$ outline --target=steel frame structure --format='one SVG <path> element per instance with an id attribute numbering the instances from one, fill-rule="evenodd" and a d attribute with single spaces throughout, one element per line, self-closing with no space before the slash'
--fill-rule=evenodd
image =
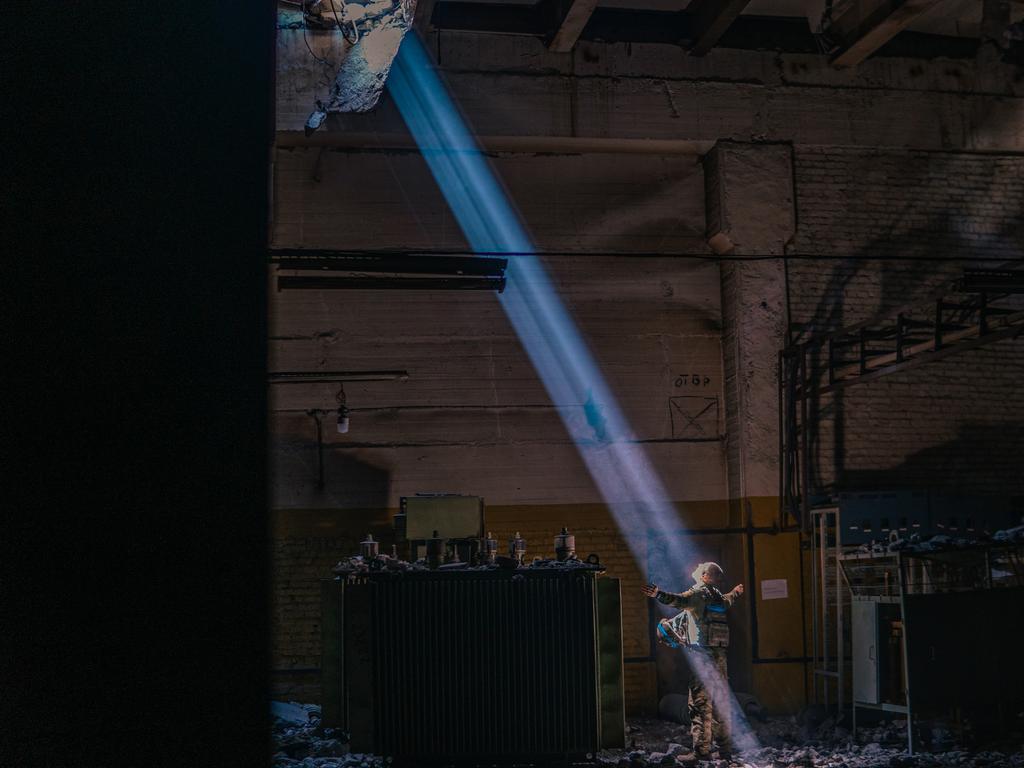
<path id="1" fill-rule="evenodd" d="M 811 509 L 812 526 L 810 540 L 812 587 L 812 692 L 815 703 L 822 702 L 827 709 L 830 705 L 830 691 L 834 687 L 837 719 L 842 713 L 845 697 L 845 670 L 846 654 L 844 636 L 846 625 L 843 607 L 842 580 L 840 576 L 840 548 L 839 544 L 840 510 L 838 505 Z M 828 625 L 835 621 L 835 649 L 829 642 Z M 834 581 L 834 602 L 830 603 L 828 591 L 830 581 Z M 821 696 L 819 700 L 819 681 Z"/>
<path id="2" fill-rule="evenodd" d="M 839 390 L 999 341 L 1024 337 L 1024 272 L 1009 270 L 967 270 L 963 277 L 937 291 L 930 303 L 904 306 L 883 320 L 865 322 L 789 344 L 780 352 L 778 369 L 780 413 L 780 506 L 798 521 L 806 532 L 811 531 L 810 472 L 808 444 L 811 438 L 808 400 Z"/>

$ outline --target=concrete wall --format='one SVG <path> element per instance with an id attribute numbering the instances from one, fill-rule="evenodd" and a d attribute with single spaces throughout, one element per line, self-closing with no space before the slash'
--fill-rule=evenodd
<path id="1" fill-rule="evenodd" d="M 540 249 L 581 254 L 549 258 L 549 267 L 623 406 L 679 505 L 681 523 L 692 529 L 735 529 L 729 535 L 695 535 L 650 547 L 642 521 L 627 530 L 642 557 L 634 559 L 600 499 L 492 294 L 271 291 L 271 358 L 273 370 L 404 368 L 410 380 L 346 386 L 353 430 L 344 437 L 326 429 L 326 488 L 317 490 L 313 423 L 304 410 L 334 406 L 333 387 L 278 387 L 272 394 L 275 531 L 274 666 L 298 671 L 319 666 L 316 581 L 370 529 L 384 537 L 399 496 L 420 491 L 458 491 L 483 495 L 499 539 L 520 529 L 540 555 L 560 524 L 574 529 L 581 552 L 597 551 L 623 581 L 628 703 L 631 711 L 651 711 L 675 674 L 661 656 L 650 657 L 650 617 L 635 588 L 657 570 L 662 546 L 684 547 L 694 559 L 720 558 L 733 580 L 747 583 L 749 600 L 737 620 L 730 662 L 734 687 L 757 692 L 774 711 L 794 711 L 804 702 L 805 609 L 797 534 L 740 533 L 748 524 L 766 531 L 779 519 L 768 452 L 777 405 L 771 385 L 785 299 L 797 332 L 836 328 L 926 293 L 962 266 L 871 262 L 871 256 L 934 253 L 998 261 L 1021 252 L 1021 152 L 1024 148 L 1024 84 L 1011 70 L 963 61 L 872 59 L 853 71 L 835 72 L 820 57 L 722 49 L 698 60 L 668 46 L 580 44 L 572 54 L 551 54 L 535 39 L 444 32 L 428 41 L 458 102 L 485 144 L 507 148 L 489 155 Z M 280 30 L 273 240 L 278 247 L 462 249 L 466 244 L 388 98 L 369 116 L 333 116 L 310 142 L 295 133 L 329 80 L 293 30 Z M 840 407 L 818 403 L 822 424 L 813 459 L 817 486 L 866 487 L 951 482 L 965 488 L 1015 488 L 1014 457 L 1020 455 L 1020 420 L 1020 342 L 994 347 L 851 389 Z M 734 181 L 744 200 L 718 230 L 709 226 L 722 200 L 700 159 L 722 140 L 784 147 L 787 184 L 768 178 L 761 204 Z M 730 231 L 736 253 L 788 253 L 793 259 L 759 267 L 646 256 L 594 257 L 588 251 L 711 255 L 706 238 Z M 787 578 L 790 598 L 764 601 L 759 581 Z M 785 235 L 758 242 L 757 231 L 770 218 Z M 795 226 L 778 218 L 784 188 Z M 329 53 L 331 41 L 314 34 L 313 49 Z M 797 259 L 815 253 L 843 258 L 826 262 Z M 282 685 L 313 673 L 279 674 Z"/>
<path id="2" fill-rule="evenodd" d="M 638 592 L 648 565 L 634 561 L 494 294 L 469 292 L 364 291 L 275 291 L 271 273 L 271 370 L 406 369 L 407 381 L 355 383 L 345 386 L 352 431 L 339 436 L 328 420 L 324 434 L 325 488 L 318 490 L 315 424 L 306 409 L 335 407 L 336 386 L 278 385 L 271 392 L 273 498 L 280 522 L 275 547 L 274 659 L 280 685 L 311 682 L 319 662 L 318 579 L 374 526 L 387 539 L 385 521 L 403 495 L 435 491 L 469 492 L 485 497 L 493 532 L 504 540 L 519 529 L 537 555 L 548 553 L 553 535 L 563 523 L 575 531 L 581 549 L 597 552 L 623 582 L 626 640 L 629 709 L 652 709 L 657 700 L 646 603 Z M 729 526 L 725 472 L 719 268 L 712 262 L 641 256 L 594 257 L 562 255 L 547 259 L 549 270 L 651 461 L 676 502 L 705 502 L 703 522 L 682 517 L 680 525 Z M 547 251 L 704 251 L 704 174 L 696 156 L 683 154 L 639 157 L 517 154 L 496 157 L 493 163 L 538 245 Z M 275 169 L 275 245 L 356 248 L 465 248 L 457 226 L 417 154 L 279 149 Z M 320 524 L 295 526 L 312 515 Z M 296 689 L 315 696 L 315 687 Z"/>
<path id="3" fill-rule="evenodd" d="M 641 155 L 519 152 L 497 155 L 490 160 L 539 248 L 549 251 L 660 253 L 706 253 L 704 238 L 703 175 L 697 154 Z M 273 242 L 275 247 L 370 249 L 394 248 L 465 249 L 467 244 L 419 153 L 403 151 L 374 152 L 310 147 L 277 149 L 275 164 Z"/>
<path id="4" fill-rule="evenodd" d="M 335 407 L 336 386 L 283 384 L 272 389 L 275 507 L 397 508 L 399 497 L 421 491 L 463 491 L 481 495 L 494 504 L 599 502 L 600 498 L 558 416 L 538 378 L 494 295 L 486 292 L 288 291 L 275 295 L 272 319 L 271 360 L 272 370 L 407 370 L 408 381 L 351 383 L 345 387 L 352 431 L 339 436 L 331 424 L 325 432 L 325 489 L 318 492 L 314 424 L 305 409 Z M 585 335 L 640 442 L 677 500 L 721 499 L 725 496 L 720 328 L 717 265 L 664 259 L 563 257 L 550 264 L 561 293 Z"/>

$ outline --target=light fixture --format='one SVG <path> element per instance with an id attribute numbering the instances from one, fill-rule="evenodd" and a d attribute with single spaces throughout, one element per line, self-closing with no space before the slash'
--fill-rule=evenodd
<path id="1" fill-rule="evenodd" d="M 448 256 L 396 253 L 365 253 L 304 249 L 274 249 L 270 259 L 278 268 L 277 290 L 303 289 L 326 290 L 342 289 L 461 290 L 485 290 L 503 292 L 505 285 L 505 273 L 509 259 L 477 256 Z"/>

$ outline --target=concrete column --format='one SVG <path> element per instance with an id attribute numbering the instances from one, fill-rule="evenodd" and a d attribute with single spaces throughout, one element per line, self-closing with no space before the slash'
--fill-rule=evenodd
<path id="1" fill-rule="evenodd" d="M 769 526 L 778 519 L 779 406 L 778 399 L 778 353 L 786 341 L 787 315 L 784 265 L 781 258 L 755 261 L 726 260 L 721 263 L 721 278 L 727 454 L 731 525 Z M 742 579 L 747 588 L 742 613 L 737 616 L 730 653 L 731 682 L 737 690 L 753 691 L 773 712 L 793 712 L 803 705 L 804 670 L 802 665 L 763 663 L 775 657 L 802 655 L 801 608 L 797 560 L 787 563 L 772 555 L 777 547 L 758 554 L 758 539 L 776 543 L 777 536 L 743 534 L 740 543 L 745 555 Z M 705 157 L 707 239 L 714 251 L 725 256 L 782 256 L 795 231 L 792 150 L 787 144 L 749 144 L 721 141 Z M 761 609 L 759 579 L 788 577 L 791 599 L 774 601 Z"/>
<path id="2" fill-rule="evenodd" d="M 779 450 L 777 379 L 778 352 L 785 345 L 787 317 L 783 261 L 779 260 L 722 262 L 721 271 L 723 321 L 723 341 L 730 499 L 737 500 L 771 499 L 769 505 L 777 505 Z M 704 159 L 707 204 L 707 239 L 714 251 L 727 256 L 783 255 L 785 246 L 795 232 L 795 219 L 791 146 L 775 144 L 748 144 L 724 141 L 717 143 Z"/>

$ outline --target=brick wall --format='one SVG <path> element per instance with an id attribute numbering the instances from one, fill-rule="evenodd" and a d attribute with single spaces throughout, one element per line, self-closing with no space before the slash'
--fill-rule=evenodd
<path id="1" fill-rule="evenodd" d="M 272 642 L 272 655 L 276 669 L 304 669 L 319 668 L 321 659 L 319 580 L 331 577 L 331 569 L 344 555 L 358 552 L 358 541 L 348 536 L 298 537 L 277 538 L 273 541 Z"/>
<path id="2" fill-rule="evenodd" d="M 935 289 L 959 275 L 966 264 L 997 265 L 1024 252 L 1024 157 L 976 154 L 799 147 L 794 156 L 799 229 L 788 252 L 795 255 L 820 254 L 841 258 L 831 262 L 791 260 L 789 265 L 792 321 L 803 333 L 829 330 L 888 315 L 896 308 L 930 299 Z M 812 454 L 813 480 L 819 489 L 931 488 L 981 494 L 1012 495 L 1024 493 L 1024 478 L 1017 458 L 1024 454 L 1024 390 L 1018 385 L 1024 369 L 1024 342 L 1004 340 L 986 348 L 962 353 L 827 396 L 811 405 L 820 421 Z M 941 256 L 954 262 L 880 261 L 879 257 Z"/>
<path id="3" fill-rule="evenodd" d="M 928 295 L 936 286 L 960 273 L 964 263 L 874 261 L 880 257 L 955 257 L 995 264 L 1020 255 L 1024 245 L 1024 157 L 915 151 L 900 152 L 826 147 L 798 147 L 794 155 L 798 226 L 789 254 L 843 257 L 826 268 L 816 262 L 791 262 L 791 311 L 794 322 L 818 330 L 856 323 Z"/>

